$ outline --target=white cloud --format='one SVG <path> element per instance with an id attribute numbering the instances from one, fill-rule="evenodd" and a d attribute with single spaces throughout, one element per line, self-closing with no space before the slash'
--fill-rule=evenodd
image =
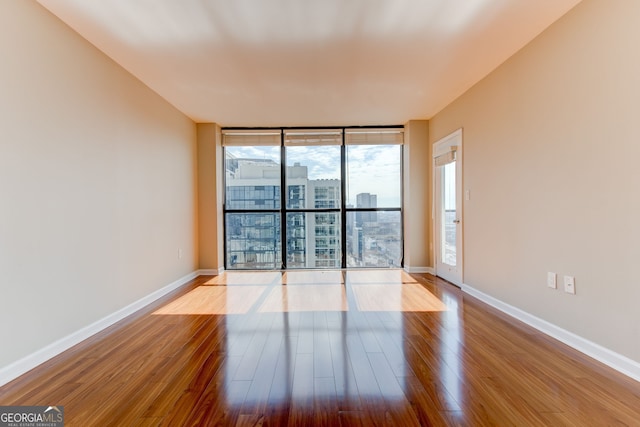
<path id="1" fill-rule="evenodd" d="M 304 166 L 308 166 L 308 179 L 340 179 L 340 146 L 302 146 L 300 147 L 288 147 L 286 152 L 287 160 L 287 165 L 291 167 L 295 163 L 299 163 Z"/>
<path id="2" fill-rule="evenodd" d="M 360 193 L 369 193 L 378 195 L 378 207 L 398 207 L 400 200 L 400 146 L 348 146 L 347 151 L 348 203 L 355 205 L 356 195 Z"/>

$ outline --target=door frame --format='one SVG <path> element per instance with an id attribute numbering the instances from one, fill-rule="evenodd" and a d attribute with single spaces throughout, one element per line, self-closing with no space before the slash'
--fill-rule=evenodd
<path id="1" fill-rule="evenodd" d="M 456 231 L 457 235 L 456 254 L 456 272 L 451 274 L 440 272 L 442 278 L 460 287 L 463 285 L 464 263 L 463 249 L 464 241 L 463 235 L 464 225 L 463 168 L 463 129 L 460 128 L 435 142 L 432 147 L 432 229 L 434 256 L 434 272 L 438 277 L 438 260 L 440 256 L 440 233 L 438 227 L 438 222 L 436 216 L 436 203 L 439 192 L 436 185 L 438 168 L 435 164 L 435 158 L 451 150 L 452 147 L 456 147 L 456 207 L 459 223 Z"/>

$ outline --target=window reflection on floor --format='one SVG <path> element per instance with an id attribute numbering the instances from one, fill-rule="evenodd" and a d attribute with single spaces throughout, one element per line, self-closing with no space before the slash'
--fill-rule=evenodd
<path id="1" fill-rule="evenodd" d="M 252 405 L 289 402 L 304 406 L 321 397 L 339 399 L 346 406 L 360 407 L 364 399 L 382 399 L 387 402 L 404 401 L 408 387 L 416 386 L 410 379 L 415 375 L 407 358 L 405 337 L 415 325 L 411 322 L 406 324 L 407 316 L 417 313 L 431 313 L 448 319 L 447 304 L 403 270 L 321 271 L 304 270 L 281 272 L 226 272 L 211 279 L 156 311 L 155 315 L 224 315 L 225 356 L 220 379 L 227 404 L 251 409 Z M 441 331 L 445 345 L 440 361 L 445 377 L 451 381 L 448 395 L 458 398 L 459 392 L 454 384 L 458 380 L 455 327 L 452 323 L 452 331 Z M 450 322 L 456 322 L 457 313 L 451 313 Z"/>
<path id="2" fill-rule="evenodd" d="M 227 286 L 223 287 L 211 286 L 200 286 L 194 289 L 185 295 L 157 310 L 154 314 L 177 315 L 211 315 L 244 314 L 248 312 L 268 287 L 264 286 L 257 286 L 249 285 L 247 286 Z"/>

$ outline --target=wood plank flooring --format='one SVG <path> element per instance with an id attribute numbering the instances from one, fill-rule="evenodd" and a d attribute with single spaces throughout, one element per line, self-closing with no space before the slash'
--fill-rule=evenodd
<path id="1" fill-rule="evenodd" d="M 66 426 L 288 426 L 392 425 L 397 426 L 579 426 L 640 425 L 640 384 L 462 293 L 458 288 L 427 274 L 410 275 L 398 270 L 265 273 L 228 272 L 218 277 L 200 277 L 173 294 L 51 360 L 0 389 L 0 405 L 64 405 Z"/>

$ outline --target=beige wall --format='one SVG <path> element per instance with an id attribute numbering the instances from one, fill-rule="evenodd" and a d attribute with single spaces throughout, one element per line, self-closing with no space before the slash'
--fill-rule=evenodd
<path id="1" fill-rule="evenodd" d="M 430 243 L 431 227 L 431 210 L 430 206 L 431 196 L 431 146 L 429 142 L 429 123 L 425 120 L 412 120 L 405 124 L 405 142 L 403 150 L 404 231 L 404 267 L 409 271 L 419 272 L 434 265 L 431 259 Z"/>
<path id="2" fill-rule="evenodd" d="M 220 127 L 213 123 L 203 123 L 197 124 L 198 156 L 198 174 L 199 226 L 199 268 L 204 269 L 211 269 L 219 271 L 224 268 L 223 225 L 223 168 L 220 160 L 222 156 L 221 135 Z"/>
<path id="3" fill-rule="evenodd" d="M 471 193 L 471 201 L 465 202 L 464 223 L 465 283 L 499 299 L 634 360 L 640 362 L 640 283 L 636 271 L 640 257 L 640 180 L 638 131 L 640 94 L 640 2 L 633 0 L 585 0 L 526 47 L 460 98 L 434 117 L 430 124 L 430 141 L 434 142 L 460 127 L 464 127 L 464 184 Z M 547 270 L 576 277 L 577 296 L 545 287 Z"/>
<path id="4" fill-rule="evenodd" d="M 33 1 L 1 1 L 0 9 L 0 196 L 0 369 L 17 360 L 104 317 L 197 269 L 197 253 L 195 233 L 196 203 L 196 143 L 195 124 Z"/>

